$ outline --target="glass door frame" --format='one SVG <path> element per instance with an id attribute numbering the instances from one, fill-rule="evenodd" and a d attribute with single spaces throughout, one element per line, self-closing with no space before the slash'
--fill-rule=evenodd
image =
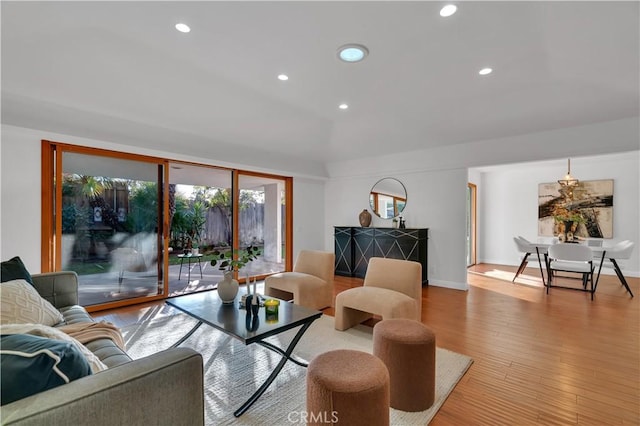
<path id="1" fill-rule="evenodd" d="M 62 250 L 62 216 L 61 212 L 62 198 L 63 164 L 62 153 L 74 153 L 156 164 L 162 166 L 162 185 L 162 190 L 158 190 L 159 204 L 162 210 L 162 220 L 158 220 L 158 250 L 159 254 L 167 252 L 168 246 L 168 201 L 164 195 L 168 193 L 168 160 L 161 158 L 69 144 L 46 140 L 42 140 L 41 153 L 42 166 L 41 185 L 41 269 L 42 273 L 62 270 L 62 260 L 60 254 Z M 162 290 L 159 295 L 130 298 L 85 307 L 90 312 L 152 301 L 166 299 L 168 292 L 168 263 L 163 254 L 162 267 L 158 262 L 158 270 L 162 284 Z"/>
<path id="2" fill-rule="evenodd" d="M 116 151 L 99 148 L 87 147 L 42 139 L 41 153 L 41 269 L 43 273 L 61 270 L 62 259 L 60 255 L 62 247 L 61 237 L 62 233 L 62 216 L 56 210 L 62 207 L 62 185 L 56 185 L 56 181 L 62 183 L 62 153 L 69 152 L 127 160 L 154 163 L 162 166 L 162 183 L 161 198 L 162 220 L 158 222 L 158 248 L 162 247 L 161 253 L 162 263 L 162 293 L 154 296 L 146 296 L 120 300 L 97 305 L 90 305 L 85 308 L 91 312 L 165 299 L 169 296 L 169 263 L 168 259 L 170 232 L 168 196 L 170 180 L 170 164 L 180 163 L 222 169 L 226 168 L 212 165 Z M 239 248 L 239 202 L 240 198 L 239 175 L 255 176 L 281 180 L 284 181 L 285 193 L 285 263 L 285 271 L 291 271 L 293 267 L 293 177 L 234 169 L 229 169 L 232 173 L 232 248 Z M 263 279 L 270 274 L 254 275 L 258 279 Z"/>
<path id="3" fill-rule="evenodd" d="M 477 185 L 468 182 L 467 187 L 467 191 L 468 195 L 467 200 L 467 244 L 466 253 L 467 267 L 474 266 L 477 262 L 477 189 Z"/>
<path id="4" fill-rule="evenodd" d="M 240 244 L 240 211 L 239 207 L 240 203 L 240 176 L 251 176 L 282 180 L 284 181 L 285 197 L 285 248 L 284 252 L 285 262 L 285 267 L 284 271 L 292 271 L 293 267 L 293 178 L 284 176 L 264 173 L 239 170 L 234 170 L 232 191 L 233 195 L 232 212 L 233 210 L 233 247 L 238 248 Z M 259 274 L 250 277 L 262 280 L 271 274 Z M 235 278 L 240 282 L 246 281 L 246 279 L 238 276 L 238 272 L 234 272 Z"/>

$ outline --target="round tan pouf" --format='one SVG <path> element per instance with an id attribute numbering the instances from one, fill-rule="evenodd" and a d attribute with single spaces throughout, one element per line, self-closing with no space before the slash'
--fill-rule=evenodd
<path id="1" fill-rule="evenodd" d="M 390 421 L 389 414 L 389 374 L 383 362 L 378 358 L 368 353 L 354 350 L 336 350 L 320 354 L 309 363 L 307 374 L 307 425 L 314 425 L 336 424 L 354 426 L 388 426 Z"/>
<path id="2" fill-rule="evenodd" d="M 435 398 L 435 376 L 436 344 L 435 334 L 428 328 L 418 321 L 406 319 L 389 319 L 378 322 L 373 328 L 373 354 L 381 359 L 387 367 L 390 375 L 390 406 L 395 409 L 412 412 L 426 410 L 432 406 Z"/>

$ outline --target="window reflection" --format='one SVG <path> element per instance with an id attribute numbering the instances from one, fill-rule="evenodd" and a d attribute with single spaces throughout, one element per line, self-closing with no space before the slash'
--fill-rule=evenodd
<path id="1" fill-rule="evenodd" d="M 404 185 L 396 179 L 392 178 L 383 178 L 376 183 L 371 190 L 370 195 L 370 206 L 374 213 L 379 217 L 385 219 L 391 219 L 401 214 L 406 205 L 406 191 Z"/>

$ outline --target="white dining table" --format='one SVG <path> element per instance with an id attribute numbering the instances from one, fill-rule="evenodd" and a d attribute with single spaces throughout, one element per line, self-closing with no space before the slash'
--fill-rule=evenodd
<path id="1" fill-rule="evenodd" d="M 560 242 L 555 239 L 544 239 L 540 238 L 536 241 L 532 242 L 536 249 L 543 284 L 546 288 L 548 279 L 545 280 L 544 269 L 548 269 L 548 248 L 553 245 Z M 568 243 L 566 242 L 562 244 L 580 244 L 589 246 L 593 252 L 594 258 L 600 260 L 600 265 L 597 272 L 596 282 L 594 284 L 594 289 L 597 285 L 604 260 L 606 257 L 606 250 L 613 246 L 603 245 L 594 246 L 590 245 L 585 241 L 579 241 L 581 242 Z M 543 269 L 541 257 L 544 257 L 545 268 Z M 630 289 L 626 289 L 630 292 Z"/>

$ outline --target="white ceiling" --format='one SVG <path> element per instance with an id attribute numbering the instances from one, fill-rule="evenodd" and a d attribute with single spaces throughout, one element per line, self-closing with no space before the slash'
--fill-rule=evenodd
<path id="1" fill-rule="evenodd" d="M 496 138 L 639 116 L 639 2 L 458 2 L 458 13 L 445 20 L 438 13 L 444 2 L 310 2 L 2 2 L 2 123 L 152 148 L 203 154 L 215 159 L 215 151 L 239 145 L 269 155 L 326 162 Z M 347 43 L 363 43 L 371 53 L 362 63 L 346 64 L 336 58 L 336 48 Z M 192 26 L 191 34 L 181 34 L 173 28 L 178 21 Z M 488 65 L 496 70 L 483 78 L 477 71 Z M 288 73 L 290 80 L 282 83 L 275 76 Z M 351 106 L 344 112 L 336 107 L 343 101 Z"/>

